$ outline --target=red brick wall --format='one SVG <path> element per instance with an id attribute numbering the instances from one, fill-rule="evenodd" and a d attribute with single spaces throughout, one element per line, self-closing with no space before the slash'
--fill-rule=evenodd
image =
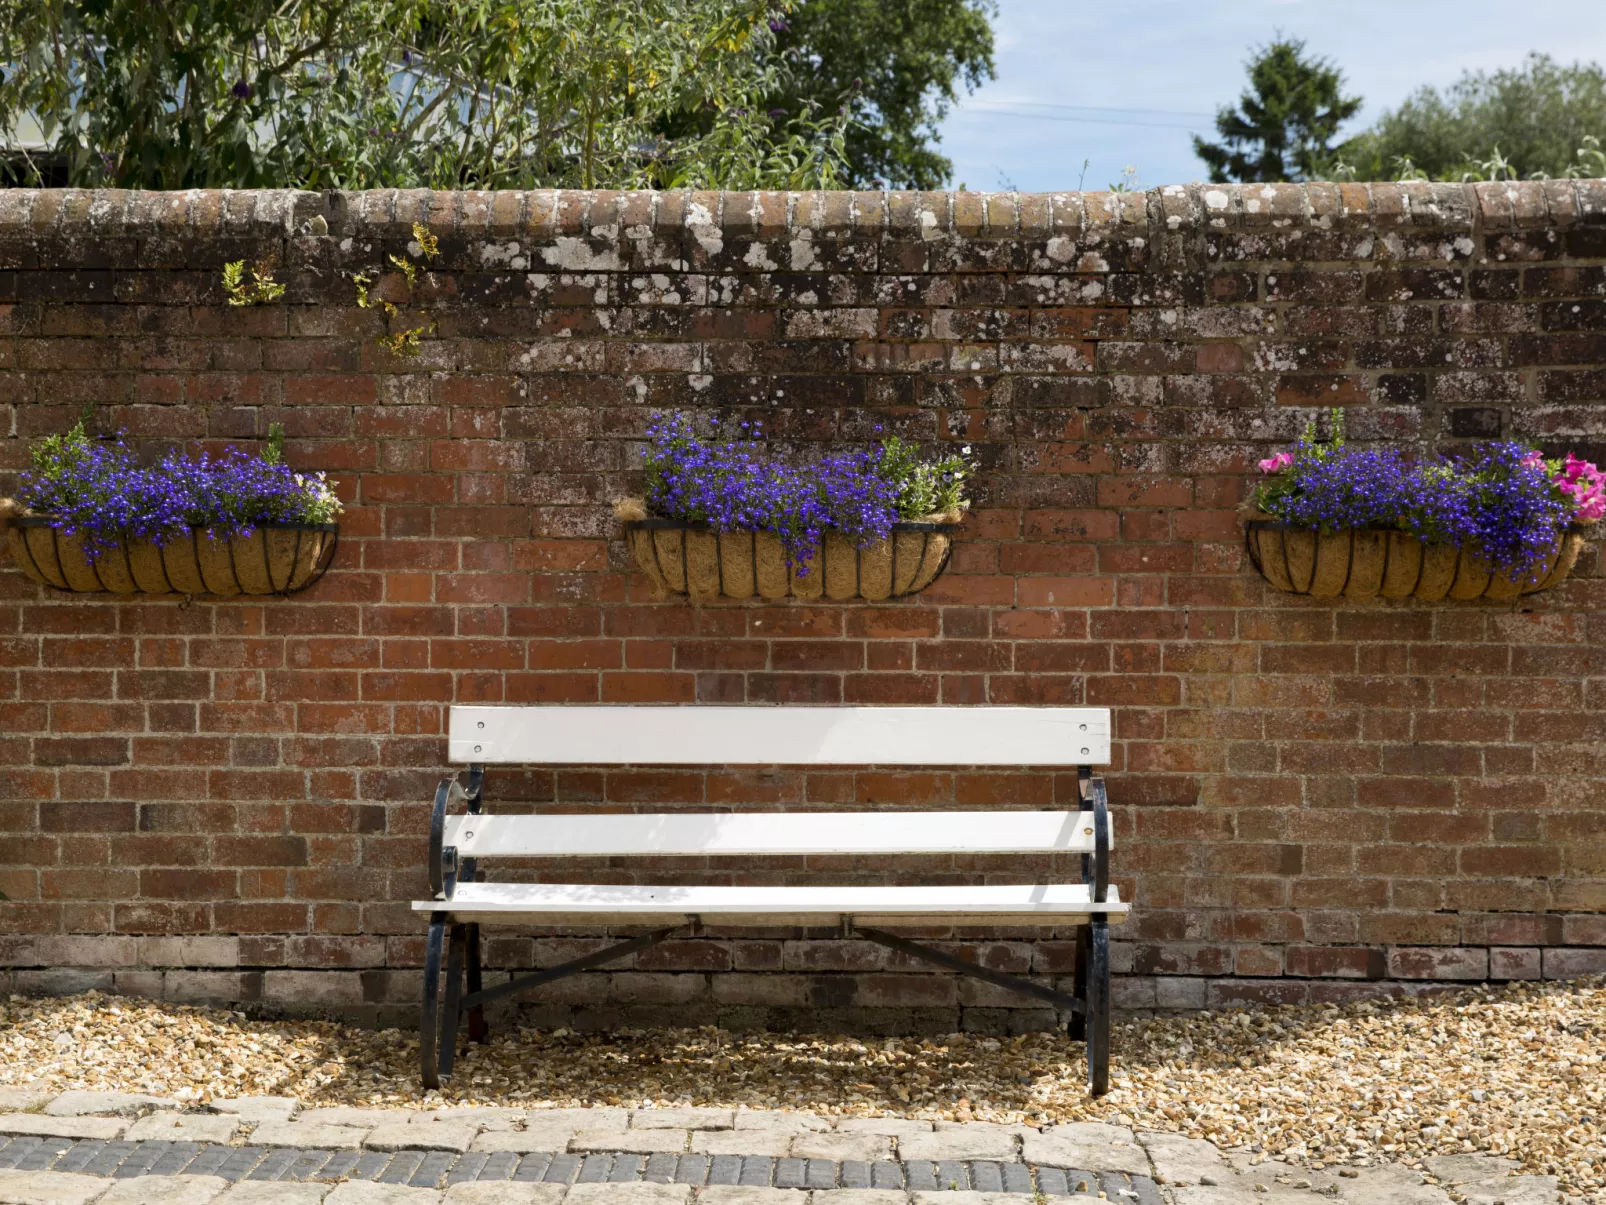
<path id="1" fill-rule="evenodd" d="M 151 448 L 256 438 L 283 421 L 293 463 L 330 471 L 348 505 L 336 568 L 296 600 L 190 602 L 61 597 L 0 569 L 0 990 L 103 986 L 169 996 L 383 1009 L 410 1001 L 417 984 L 423 833 L 450 702 L 627 701 L 1100 704 L 1115 707 L 1119 879 L 1138 907 L 1118 949 L 1121 1002 L 1132 1007 L 1332 998 L 1446 981 L 1606 972 L 1606 588 L 1595 548 L 1566 587 L 1513 605 L 1319 602 L 1276 594 L 1245 566 L 1234 511 L 1253 461 L 1296 434 L 1317 406 L 1345 405 L 1354 437 L 1429 445 L 1504 432 L 1606 460 L 1606 182 L 1184 188 L 1133 194 L 163 194 L 0 192 L 0 479 L 9 484 L 31 438 L 66 427 L 82 404 Z M 761 414 L 779 439 L 807 443 L 867 437 L 878 424 L 927 442 L 971 442 L 985 465 L 978 504 L 946 578 L 906 606 L 657 604 L 628 566 L 607 504 L 628 487 L 649 417 L 675 407 Z M 1015 1000 L 864 948 L 782 933 L 674 944 L 554 990 L 536 1016 L 571 1021 L 700 1019 L 953 1028 L 1041 1022 Z M 730 771 L 494 773 L 491 797 L 575 806 L 1049 805 L 1070 796 L 1063 776 Z M 377 348 L 381 316 L 356 308 L 348 275 L 403 250 L 414 219 L 441 236 L 434 332 L 416 361 Z M 1005 932 L 965 942 L 995 967 L 1051 974 L 1067 969 L 1067 944 Z M 222 305 L 221 264 L 269 257 L 289 295 L 262 309 Z M 552 963 L 583 943 L 515 935 L 492 944 L 493 966 Z M 1042 873 L 1047 867 L 979 863 L 924 867 L 926 877 Z"/>

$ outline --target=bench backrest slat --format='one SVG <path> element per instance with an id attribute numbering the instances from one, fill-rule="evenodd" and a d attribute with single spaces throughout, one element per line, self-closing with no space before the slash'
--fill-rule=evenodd
<path id="1" fill-rule="evenodd" d="M 1071 811 L 905 812 L 791 812 L 739 813 L 466 815 L 447 818 L 444 842 L 466 857 L 693 856 L 839 854 L 869 855 L 970 853 L 1091 852 L 1094 840 L 1091 813 Z"/>
<path id="2" fill-rule="evenodd" d="M 449 758 L 457 763 L 626 765 L 633 764 L 712 765 L 1106 765 L 1110 757 L 1110 720 L 1107 708 L 1016 707 L 532 706 L 452 706 L 450 713 Z"/>

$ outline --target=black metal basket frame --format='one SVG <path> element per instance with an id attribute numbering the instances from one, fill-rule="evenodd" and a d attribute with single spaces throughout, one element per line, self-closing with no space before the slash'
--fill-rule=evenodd
<path id="1" fill-rule="evenodd" d="M 291 560 L 292 570 L 299 561 L 303 532 L 326 532 L 334 533 L 307 580 L 301 586 L 251 595 L 255 597 L 289 597 L 311 587 L 325 574 L 332 563 L 339 541 L 339 524 L 313 524 L 278 522 L 263 522 L 250 525 L 253 530 L 294 530 L 297 534 L 296 546 Z M 62 563 L 59 542 L 60 525 L 51 516 L 31 515 L 16 518 L 12 521 L 23 528 L 49 528 L 52 532 L 52 544 L 58 566 Z M 25 538 L 21 543 L 36 574 L 47 581 L 49 588 L 69 593 L 83 593 L 68 587 L 58 587 L 48 583 L 48 578 L 34 556 L 29 541 Z M 216 527 L 190 524 L 188 528 L 195 558 L 199 565 L 199 534 Z M 237 588 L 240 584 L 232 539 L 224 539 L 229 554 L 230 574 Z M 98 559 L 85 557 L 101 587 L 101 592 L 118 593 L 107 587 L 99 572 Z M 274 580 L 266 540 L 263 544 L 264 571 L 269 584 Z M 163 559 L 161 565 L 167 594 L 189 593 L 173 587 Z M 118 541 L 125 560 L 129 557 L 126 535 L 119 533 Z M 249 594 L 241 587 L 238 594 Z"/>
<path id="2" fill-rule="evenodd" d="M 673 530 L 703 532 L 716 535 L 745 534 L 751 536 L 753 560 L 757 564 L 757 535 L 776 533 L 756 530 L 749 532 L 718 532 L 705 523 L 667 518 L 649 518 L 625 521 L 625 530 Z M 893 524 L 891 530 L 893 538 L 900 533 L 918 533 L 926 535 L 918 557 L 922 564 L 932 534 L 954 534 L 961 528 L 959 523 L 900 521 Z M 862 547 L 854 545 L 855 582 L 854 597 L 867 602 L 862 596 Z M 817 563 L 813 563 L 810 572 L 819 572 L 823 583 L 831 542 L 821 538 Z M 690 593 L 687 542 L 683 537 L 680 543 L 681 578 L 686 588 L 673 593 Z M 890 538 L 891 560 L 890 580 L 895 585 L 898 579 L 898 540 Z M 933 575 L 932 581 L 945 571 L 951 559 L 953 545 L 951 541 Z M 651 544 L 660 579 L 669 581 L 660 559 L 655 539 Z M 894 591 L 886 599 L 912 597 L 920 590 Z M 723 560 L 716 558 L 720 580 L 720 594 L 724 595 Z"/>

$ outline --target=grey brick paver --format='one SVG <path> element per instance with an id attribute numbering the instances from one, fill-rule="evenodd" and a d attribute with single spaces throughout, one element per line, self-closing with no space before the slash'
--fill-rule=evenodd
<path id="1" fill-rule="evenodd" d="M 534 1182 L 544 1180 L 549 1169 L 555 1158 L 551 1153 L 532 1153 L 516 1159 L 516 1164 L 511 1168 L 507 1178 L 518 1182 Z M 482 1178 L 497 1178 L 491 1172 L 491 1166 L 488 1162 L 487 1168 L 482 1174 Z M 567 1183 L 567 1177 L 563 1177 L 561 1181 Z"/>
<path id="2" fill-rule="evenodd" d="M 383 1170 L 374 1179 L 379 1183 L 401 1185 L 405 1185 L 423 1161 L 424 1156 L 421 1152 L 403 1151 L 395 1154 Z"/>
<path id="3" fill-rule="evenodd" d="M 316 1178 L 318 1174 L 329 1162 L 334 1152 L 320 1149 L 296 1151 L 296 1157 L 284 1178 L 297 1181 Z"/>
<path id="4" fill-rule="evenodd" d="M 736 1185 L 740 1180 L 742 1168 L 742 1161 L 739 1157 L 730 1155 L 715 1155 L 710 1160 L 706 1183 L 710 1185 Z"/>
<path id="5" fill-rule="evenodd" d="M 106 1142 L 98 1154 L 86 1164 L 82 1170 L 87 1174 L 109 1176 L 135 1151 L 137 1144 L 118 1142 Z"/>
<path id="6" fill-rule="evenodd" d="M 128 1178 L 147 1174 L 150 1167 L 170 1149 L 167 1143 L 141 1142 L 135 1148 L 118 1166 L 113 1175 L 118 1178 Z"/>
<path id="7" fill-rule="evenodd" d="M 675 1182 L 699 1185 L 709 1182 L 711 1157 L 698 1154 L 688 1154 L 678 1157 L 674 1178 Z"/>
<path id="8" fill-rule="evenodd" d="M 479 1174 L 479 1178 L 485 1180 L 510 1180 L 520 1165 L 520 1156 L 510 1152 L 496 1152 L 487 1156 L 486 1161 Z M 527 1159 L 535 1156 L 526 1156 Z"/>
<path id="9" fill-rule="evenodd" d="M 671 1183 L 675 1181 L 675 1175 L 681 1156 L 667 1153 L 656 1153 L 646 1157 L 646 1162 L 641 1176 L 645 1181 L 658 1183 Z"/>
<path id="10" fill-rule="evenodd" d="M 432 1188 L 441 1186 L 448 1172 L 458 1157 L 456 1153 L 445 1151 L 432 1151 L 426 1154 L 407 1182 L 410 1186 Z"/>
<path id="11" fill-rule="evenodd" d="M 543 1182 L 568 1184 L 573 1181 L 583 1162 L 579 1155 L 560 1154 L 554 1156 L 546 1167 L 541 1178 Z"/>
<path id="12" fill-rule="evenodd" d="M 597 1183 L 606 1182 L 614 1160 L 613 1154 L 592 1153 L 586 1155 L 574 1179 L 573 1183 Z"/>
<path id="13" fill-rule="evenodd" d="M 635 1182 L 641 1179 L 647 1157 L 639 1154 L 620 1154 L 614 1160 L 607 1177 L 610 1182 Z"/>
<path id="14" fill-rule="evenodd" d="M 45 1139 L 37 1141 L 23 1153 L 15 1165 L 15 1171 L 39 1171 L 52 1168 L 57 1160 L 73 1148 L 74 1144 L 68 1140 L 58 1139 Z M 98 1157 L 107 1145 L 100 1142 L 92 1158 Z"/>
<path id="15" fill-rule="evenodd" d="M 350 1174 L 365 1155 L 356 1152 L 345 1151 L 332 1153 L 318 1152 L 328 1156 L 318 1173 L 321 1179 L 335 1179 Z"/>
<path id="16" fill-rule="evenodd" d="M 906 1187 L 908 1177 L 902 1164 L 890 1161 L 878 1161 L 871 1165 L 872 1187 L 878 1189 L 901 1189 Z"/>
<path id="17" fill-rule="evenodd" d="M 468 1153 L 458 1157 L 446 1174 L 444 1180 L 446 1185 L 474 1181 L 485 1166 L 491 1156 L 478 1153 Z"/>
<path id="18" fill-rule="evenodd" d="M 773 1180 L 774 1159 L 762 1156 L 743 1158 L 738 1184 L 745 1186 L 769 1186 Z"/>
<path id="19" fill-rule="evenodd" d="M 390 1163 L 392 1156 L 385 1152 L 365 1152 L 357 1158 L 350 1171 L 346 1174 L 354 1178 L 370 1180 L 377 1178 Z"/>
<path id="20" fill-rule="evenodd" d="M 1004 1192 L 1030 1193 L 1035 1189 L 1030 1169 L 1025 1164 L 1015 1163 L 998 1164 L 1002 1175 Z"/>
<path id="21" fill-rule="evenodd" d="M 151 1166 L 151 1175 L 177 1175 L 183 1172 L 205 1146 L 197 1142 L 176 1142 L 170 1144 L 168 1151 Z"/>
<path id="22" fill-rule="evenodd" d="M 220 1174 L 220 1170 L 234 1153 L 231 1148 L 211 1146 L 202 1148 L 182 1170 L 188 1174 L 207 1175 Z"/>
<path id="23" fill-rule="evenodd" d="M 275 1149 L 268 1152 L 243 1179 L 257 1181 L 277 1181 L 283 1179 L 294 1165 L 299 1156 L 299 1152 L 291 1149 Z"/>
<path id="24" fill-rule="evenodd" d="M 978 1161 L 967 1164 L 968 1178 L 970 1187 L 977 1191 L 988 1192 L 1004 1192 L 1004 1184 L 1001 1164 L 987 1161 Z"/>

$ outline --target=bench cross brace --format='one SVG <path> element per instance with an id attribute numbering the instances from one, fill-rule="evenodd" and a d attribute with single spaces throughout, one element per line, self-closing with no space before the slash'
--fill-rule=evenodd
<path id="1" fill-rule="evenodd" d="M 961 974 L 982 980 L 1000 987 L 1043 1000 L 1068 1013 L 1083 1014 L 1087 1011 L 1084 1001 L 1031 981 L 987 968 L 961 958 L 926 947 L 884 931 L 849 925 L 849 933 L 914 958 L 930 962 Z"/>
<path id="2" fill-rule="evenodd" d="M 471 1040 L 485 1042 L 488 1036 L 482 1008 L 488 1001 L 529 990 L 628 956 L 658 944 L 686 926 L 680 925 L 662 929 L 616 944 L 553 967 L 483 989 L 480 984 L 478 924 L 449 924 L 445 912 L 432 915 L 426 950 L 424 1000 L 420 1040 L 422 1078 L 425 1088 L 436 1088 L 450 1076 L 455 1057 L 457 1035 L 464 1017 L 468 1017 Z M 445 953 L 445 999 L 440 999 L 443 948 Z M 466 995 L 461 991 L 465 977 L 468 990 Z"/>

